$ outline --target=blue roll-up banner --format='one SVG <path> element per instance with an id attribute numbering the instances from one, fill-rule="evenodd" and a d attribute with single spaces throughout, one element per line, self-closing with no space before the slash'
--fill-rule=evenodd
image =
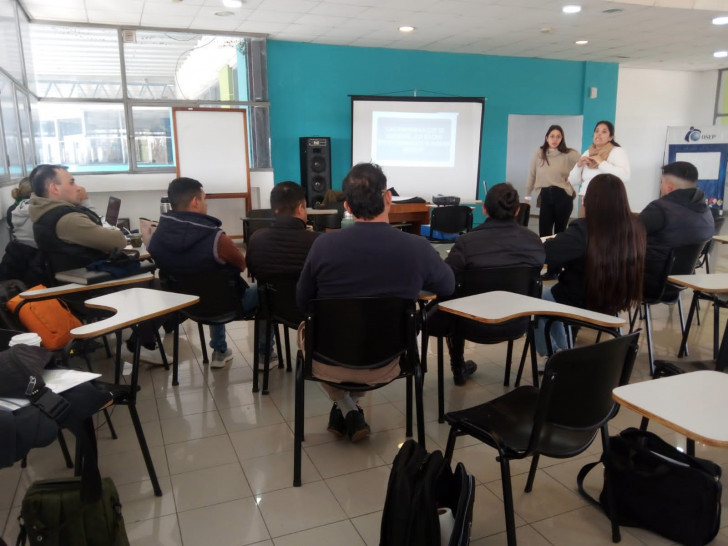
<path id="1" fill-rule="evenodd" d="M 726 177 L 726 165 L 728 161 L 728 126 L 686 126 L 682 127 L 668 127 L 667 134 L 665 155 L 669 164 L 675 161 L 687 161 L 697 166 L 699 177 L 698 185 L 704 191 L 708 204 L 722 209 L 723 205 L 725 181 Z"/>

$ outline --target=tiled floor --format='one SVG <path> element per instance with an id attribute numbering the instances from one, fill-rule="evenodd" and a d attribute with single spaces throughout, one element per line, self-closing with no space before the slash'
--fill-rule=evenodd
<path id="1" fill-rule="evenodd" d="M 133 545 L 233 546 L 253 544 L 283 546 L 328 545 L 376 545 L 390 466 L 404 435 L 403 381 L 366 395 L 363 404 L 373 435 L 356 446 L 325 431 L 330 403 L 317 385 L 307 385 L 303 487 L 292 488 L 293 440 L 293 375 L 277 368 L 272 370 L 270 395 L 252 394 L 252 330 L 249 322 L 230 324 L 227 337 L 235 355 L 231 366 L 214 370 L 203 364 L 196 329 L 188 322 L 181 346 L 180 386 L 171 388 L 171 374 L 162 368 L 142 365 L 139 410 L 164 495 L 154 497 L 126 408 L 115 408 L 112 418 L 121 438 L 112 441 L 105 424 L 98 422 L 101 475 L 112 476 L 120 491 L 128 535 Z M 581 456 L 563 461 L 543 458 L 532 493 L 523 493 L 528 462 L 512 463 L 518 541 L 525 546 L 611 544 L 608 519 L 576 494 L 576 474 L 581 466 L 600 457 L 597 445 Z M 493 450 L 466 438 L 459 439 L 454 459 L 463 462 L 477 481 L 472 545 L 506 544 L 499 469 Z M 25 490 L 36 479 L 69 475 L 57 444 L 30 452 L 28 469 L 18 465 L 0 470 L 0 528 L 6 541 L 15 540 L 19 507 Z M 480 364 L 476 375 L 463 387 L 454 387 L 447 377 L 446 404 L 452 410 L 488 400 L 506 391 L 502 384 L 506 344 L 493 346 L 467 346 L 467 356 Z M 680 342 L 676 310 L 659 305 L 654 312 L 656 353 L 672 359 Z M 436 377 L 431 373 L 426 377 L 425 410 L 428 449 L 443 449 L 449 428 L 436 422 Z M 703 305 L 702 326 L 693 328 L 690 357 L 710 358 L 713 314 Z M 639 529 L 622 528 L 622 544 L 671 544 L 658 536 Z M 639 423 L 639 417 L 625 409 L 610 423 L 614 432 Z M 728 451 L 698 446 L 698 454 L 724 465 L 728 464 Z M 646 346 L 643 341 L 632 381 L 644 380 L 647 376 Z M 660 426 L 650 426 L 670 442 L 684 446 L 684 438 Z M 725 522 L 714 544 L 728 545 L 728 518 Z M 595 472 L 586 482 L 595 495 L 601 486 Z M 98 367 L 108 369 L 110 365 L 99 353 Z M 718 260 L 728 265 L 728 255 Z"/>

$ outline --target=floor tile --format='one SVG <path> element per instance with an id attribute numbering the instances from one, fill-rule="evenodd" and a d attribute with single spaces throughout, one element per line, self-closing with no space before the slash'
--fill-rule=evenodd
<path id="1" fill-rule="evenodd" d="M 345 520 L 346 515 L 334 496 L 324 482 L 315 482 L 299 487 L 293 487 L 260 495 L 259 506 L 272 537 L 274 538 L 307 529 Z"/>
<path id="2" fill-rule="evenodd" d="M 221 435 L 227 433 L 222 420 L 217 411 L 210 411 L 208 412 L 191 414 L 175 418 L 167 419 L 160 422 L 160 425 L 165 444 L 171 444 L 189 440 Z"/>
<path id="3" fill-rule="evenodd" d="M 235 453 L 229 438 L 225 435 L 211 437 L 172 444 L 165 447 L 169 462 L 170 474 L 174 475 L 200 469 L 213 467 L 229 463 L 236 462 Z"/>
<path id="4" fill-rule="evenodd" d="M 353 525 L 348 521 L 343 521 L 332 524 L 314 528 L 274 539 L 275 546 L 318 546 L 322 544 L 345 544 L 348 546 L 365 546 L 365 543 L 359 535 Z"/>
<path id="5" fill-rule="evenodd" d="M 126 524 L 127 535 L 132 546 L 178 546 L 182 543 L 176 514 Z"/>
<path id="6" fill-rule="evenodd" d="M 253 495 L 240 465 L 237 462 L 174 475 L 171 479 L 174 497 L 179 512 L 249 497 Z"/>
<path id="7" fill-rule="evenodd" d="M 261 457 L 243 459 L 241 463 L 251 488 L 255 494 L 263 493 L 291 487 L 293 480 L 293 451 L 288 451 L 266 455 Z M 305 484 L 322 479 L 304 450 L 302 454 L 302 483 Z"/>
<path id="8" fill-rule="evenodd" d="M 384 507 L 390 471 L 389 467 L 385 466 L 328 479 L 326 482 L 348 517 L 351 518 L 377 511 L 381 511 Z"/>
<path id="9" fill-rule="evenodd" d="M 240 546 L 256 543 L 270 538 L 264 522 L 255 500 L 251 497 L 222 503 L 179 513 L 178 515 L 183 544 L 204 545 L 212 543 L 229 546 Z"/>

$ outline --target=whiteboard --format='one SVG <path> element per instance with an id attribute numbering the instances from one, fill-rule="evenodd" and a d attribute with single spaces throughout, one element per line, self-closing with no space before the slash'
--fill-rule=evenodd
<path id="1" fill-rule="evenodd" d="M 243 197 L 246 201 L 246 207 L 250 208 L 250 176 L 246 111 L 241 109 L 191 108 L 173 108 L 173 115 L 177 176 L 181 176 L 193 178 L 201 182 L 206 193 L 237 194 L 226 197 Z"/>

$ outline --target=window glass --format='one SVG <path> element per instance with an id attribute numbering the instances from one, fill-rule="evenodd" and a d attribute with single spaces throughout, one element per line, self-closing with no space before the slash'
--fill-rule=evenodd
<path id="1" fill-rule="evenodd" d="M 150 168 L 175 167 L 174 152 L 174 146 L 172 140 L 172 120 L 170 107 L 151 107 L 133 106 L 132 112 L 134 131 L 134 146 L 136 166 L 140 168 Z"/>
<path id="2" fill-rule="evenodd" d="M 71 172 L 112 172 L 129 170 L 126 123 L 122 104 L 76 103 L 69 104 L 48 102 L 39 102 L 33 118 L 37 154 L 40 162 L 67 165 Z"/>
<path id="3" fill-rule="evenodd" d="M 130 30 L 125 30 L 123 47 L 127 82 L 128 98 L 144 100 L 199 100 L 226 101 L 247 100 L 247 73 L 245 59 L 247 50 L 246 39 L 239 36 L 224 36 L 189 33 Z M 243 68 L 239 72 L 238 65 Z"/>
<path id="4" fill-rule="evenodd" d="M 728 114 L 728 87 L 726 84 L 726 80 L 728 77 L 728 70 L 719 70 L 719 86 L 717 99 L 716 104 L 716 115 L 724 114 Z"/>
<path id="5" fill-rule="evenodd" d="M 16 177 L 23 174 L 23 163 L 21 153 L 21 143 L 15 104 L 15 90 L 11 81 L 5 76 L 0 73 L 0 109 L 2 116 L 4 137 L 9 167 L 9 172 L 11 177 Z"/>
<path id="6" fill-rule="evenodd" d="M 29 87 L 37 95 L 44 98 L 122 99 L 121 76 L 117 31 L 113 29 L 32 24 L 29 28 L 29 43 L 25 44 L 26 64 L 29 68 Z"/>
<path id="7" fill-rule="evenodd" d="M 20 129 L 21 145 L 23 152 L 25 168 L 25 173 L 29 174 L 35 166 L 35 157 L 34 148 L 31 135 L 31 119 L 27 95 L 16 89 L 16 102 L 18 110 L 18 116 L 20 124 Z"/>
<path id="8" fill-rule="evenodd" d="M 23 82 L 22 69 L 22 63 L 20 49 L 20 45 L 15 13 L 16 7 L 14 1 L 4 0 L 0 0 L 0 64 L 4 70 L 19 82 Z"/>
<path id="9" fill-rule="evenodd" d="M 3 131 L 2 116 L 0 116 L 0 180 L 8 178 L 8 171 L 6 163 L 6 158 Z"/>

